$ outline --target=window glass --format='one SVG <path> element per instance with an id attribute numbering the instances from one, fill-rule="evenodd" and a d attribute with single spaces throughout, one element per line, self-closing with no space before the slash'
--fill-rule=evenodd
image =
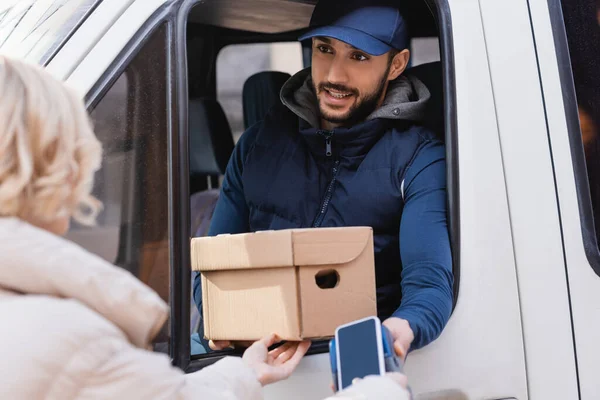
<path id="1" fill-rule="evenodd" d="M 126 216 L 123 212 L 123 199 L 126 192 L 124 188 L 125 182 L 131 180 L 124 168 L 131 161 L 133 150 L 122 147 L 127 134 L 127 115 L 129 95 L 127 74 L 123 73 L 113 85 L 91 113 L 96 134 L 103 146 L 103 156 L 102 165 L 95 177 L 94 195 L 103 202 L 103 212 L 99 215 L 96 228 L 85 228 L 74 222 L 68 237 L 111 263 L 116 263 L 119 251 L 120 235 L 120 228 Z"/>
<path id="2" fill-rule="evenodd" d="M 103 164 L 96 177 L 94 193 L 105 205 L 96 227 L 88 228 L 73 224 L 68 237 L 110 262 L 128 270 L 155 290 L 167 302 L 169 298 L 169 237 L 168 224 L 169 218 L 168 195 L 168 122 L 166 48 L 166 26 L 157 30 L 126 69 L 91 111 L 96 133 L 103 146 Z M 168 323 L 156 340 L 162 350 L 168 350 Z"/>
<path id="3" fill-rule="evenodd" d="M 416 38 L 412 39 L 410 48 L 411 54 L 411 65 L 414 66 L 432 62 L 440 61 L 439 39 L 436 37 L 426 37 L 424 38 Z"/>
<path id="4" fill-rule="evenodd" d="M 244 131 L 243 104 L 242 94 L 244 84 L 248 78 L 256 73 L 264 71 L 279 71 L 288 73 L 292 75 L 303 68 L 302 51 L 300 42 L 286 42 L 282 43 L 249 44 L 231 45 L 222 49 L 217 58 L 217 98 L 224 110 L 230 125 L 236 142 Z"/>
<path id="5" fill-rule="evenodd" d="M 600 0 L 562 0 L 563 15 L 568 42 L 577 101 L 579 119 L 587 169 L 596 237 L 600 237 L 600 142 L 599 138 L 600 116 Z"/>

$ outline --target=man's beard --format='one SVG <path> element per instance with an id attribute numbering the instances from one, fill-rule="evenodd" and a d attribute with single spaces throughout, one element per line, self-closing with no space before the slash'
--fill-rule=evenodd
<path id="1" fill-rule="evenodd" d="M 349 127 L 365 120 L 376 108 L 386 87 L 387 79 L 390 70 L 391 64 L 390 64 L 380 80 L 375 90 L 372 92 L 363 96 L 362 99 L 358 99 L 358 91 L 359 90 L 342 85 L 327 83 L 322 83 L 317 86 L 313 81 L 315 93 L 321 93 L 327 89 L 335 90 L 341 92 L 350 93 L 357 98 L 357 100 L 350 108 L 347 112 L 341 115 L 333 115 L 323 110 L 317 95 L 317 101 L 319 105 L 319 109 L 321 118 L 333 124 Z"/>

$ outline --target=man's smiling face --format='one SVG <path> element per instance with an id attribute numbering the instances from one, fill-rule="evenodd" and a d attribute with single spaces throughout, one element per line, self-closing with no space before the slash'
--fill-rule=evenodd
<path id="1" fill-rule="evenodd" d="M 330 129 L 337 126 L 350 126 L 363 120 L 380 105 L 384 98 L 389 81 L 398 77 L 404 70 L 408 61 L 408 50 L 375 56 L 370 55 L 336 39 L 316 36 L 313 40 L 312 73 L 312 79 L 319 106 L 323 127 Z"/>

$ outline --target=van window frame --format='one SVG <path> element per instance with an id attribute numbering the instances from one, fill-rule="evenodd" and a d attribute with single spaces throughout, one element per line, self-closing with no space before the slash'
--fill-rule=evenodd
<path id="1" fill-rule="evenodd" d="M 568 42 L 561 0 L 548 0 L 548 6 L 558 67 L 560 81 L 571 154 L 573 164 L 574 174 L 584 248 L 586 256 L 594 272 L 600 277 L 600 251 L 596 235 L 594 218 L 583 142 L 581 136 L 581 128 L 577 106 L 578 102 L 576 93 Z"/>
<path id="2" fill-rule="evenodd" d="M 444 91 L 444 120 L 447 163 L 448 213 L 453 262 L 454 285 L 453 292 L 453 310 L 456 305 L 459 290 L 460 274 L 460 242 L 459 177 L 457 126 L 456 90 L 451 15 L 448 0 L 423 0 L 431 10 L 438 27 Z M 188 13 L 200 0 L 184 0 L 178 12 L 177 63 L 180 79 L 178 80 L 179 88 L 178 93 L 180 106 L 179 123 L 183 155 L 188 155 L 187 140 L 187 66 L 186 43 L 187 36 L 186 27 Z M 186 343 L 179 343 L 178 347 L 188 354 L 179 354 L 178 360 L 183 361 L 178 366 L 188 373 L 195 372 L 220 360 L 226 355 L 241 355 L 241 351 L 209 353 L 198 358 L 190 356 L 190 335 L 182 340 Z M 175 282 L 183 290 L 176 295 L 184 297 L 183 306 L 188 313 L 183 312 L 183 318 L 175 319 L 174 324 L 181 328 L 179 332 L 190 333 L 190 291 L 191 279 L 189 255 L 190 245 L 189 241 L 180 244 L 179 248 L 185 252 L 187 271 L 181 271 L 181 282 Z M 327 353 L 329 350 L 327 341 L 314 342 L 306 355 Z M 181 173 L 188 170 L 187 156 L 179 159 Z M 180 206 L 189 216 L 189 202 L 184 198 Z M 187 186 L 188 174 L 179 177 L 182 181 L 181 188 Z M 182 223 L 180 227 L 190 238 L 190 227 Z M 172 341 L 182 339 L 172 337 Z M 181 194 L 190 193 L 187 190 Z"/>
<path id="3" fill-rule="evenodd" d="M 169 167 L 168 175 L 169 179 L 168 203 L 171 217 L 168 222 L 169 242 L 169 270 L 171 286 L 169 292 L 169 301 L 170 315 L 168 328 L 170 339 L 169 354 L 173 365 L 183 369 L 189 363 L 190 341 L 180 337 L 180 332 L 189 332 L 189 293 L 187 293 L 188 307 L 183 303 L 186 297 L 182 285 L 186 283 L 189 292 L 189 273 L 182 273 L 190 270 L 189 255 L 189 226 L 180 222 L 189 220 L 189 201 L 185 200 L 189 190 L 187 182 L 188 171 L 187 166 L 188 156 L 181 157 L 180 154 L 187 155 L 187 143 L 183 144 L 186 150 L 182 150 L 181 138 L 185 135 L 180 127 L 179 96 L 178 92 L 181 88 L 181 64 L 185 66 L 180 59 L 174 40 L 180 33 L 177 29 L 177 1 L 169 1 L 156 10 L 145 22 L 89 91 L 83 99 L 87 110 L 93 109 L 124 71 L 157 29 L 163 24 L 167 24 L 167 77 L 167 89 L 168 101 L 171 105 L 167 112 L 167 124 Z M 183 171 L 179 167 L 182 163 L 186 165 Z M 187 311 L 188 315 L 184 318 L 182 314 Z M 187 140 L 187 131 L 184 138 Z M 187 357 L 181 356 L 187 353 Z"/>

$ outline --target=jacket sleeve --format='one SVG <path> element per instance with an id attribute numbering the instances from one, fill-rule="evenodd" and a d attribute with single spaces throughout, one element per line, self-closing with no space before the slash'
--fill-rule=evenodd
<path id="1" fill-rule="evenodd" d="M 409 392 L 396 383 L 388 377 L 384 376 L 368 376 L 354 384 L 330 397 L 324 400 L 339 400 L 343 399 L 350 400 L 409 400 L 410 398 Z"/>
<path id="2" fill-rule="evenodd" d="M 430 343 L 440 335 L 450 316 L 453 302 L 453 281 L 451 249 L 447 223 L 447 204 L 445 150 L 443 144 L 437 141 L 428 141 L 422 147 L 405 174 L 404 181 L 404 194 L 405 204 L 400 227 L 400 250 L 402 265 L 402 275 L 401 279 L 402 299 L 400 307 L 392 315 L 408 321 L 415 335 L 411 349 L 418 349 Z"/>
<path id="3" fill-rule="evenodd" d="M 245 233 L 249 231 L 249 212 L 244 194 L 244 190 L 242 182 L 243 167 L 247 156 L 252 149 L 257 135 L 260 128 L 260 122 L 247 130 L 242 136 L 236 145 L 228 163 L 219 197 L 211 221 L 208 236 L 215 236 L 221 234 L 228 233 L 232 234 L 239 233 Z M 201 279 L 199 272 L 194 272 L 193 291 L 194 300 L 202 316 L 202 310 Z"/>
<path id="4" fill-rule="evenodd" d="M 111 349 L 108 353 L 104 351 L 101 357 L 106 357 L 91 371 L 90 376 L 85 376 L 79 392 L 82 398 L 131 399 L 167 399 L 179 400 L 198 399 L 231 400 L 263 400 L 262 386 L 252 370 L 238 357 L 227 357 L 197 372 L 186 374 L 171 365 L 169 358 L 163 354 L 155 353 L 137 348 L 122 340 L 113 338 L 97 345 L 89 354 L 101 355 L 100 348 Z"/>

